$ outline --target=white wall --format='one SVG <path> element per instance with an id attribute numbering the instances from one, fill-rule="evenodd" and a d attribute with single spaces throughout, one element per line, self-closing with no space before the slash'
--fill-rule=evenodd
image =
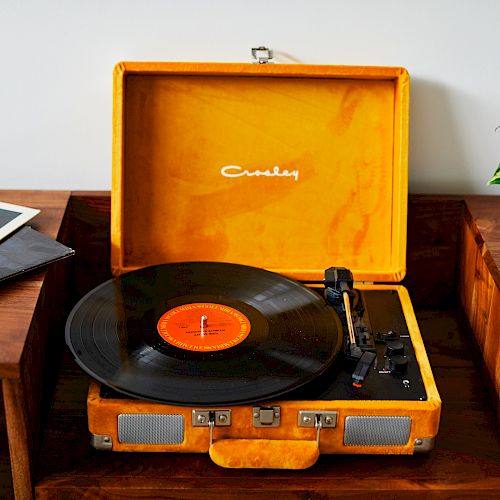
<path id="1" fill-rule="evenodd" d="M 484 186 L 500 160 L 500 132 L 493 131 L 500 122 L 500 0 L 345 0 L 213 1 L 127 0 L 0 0 L 0 188 L 85 189 L 110 189 L 111 166 L 111 74 L 114 64 L 121 60 L 248 61 L 250 47 L 265 43 L 281 53 L 281 62 L 288 62 L 286 54 L 303 63 L 406 66 L 412 77 L 410 151 L 410 192 L 475 193 L 500 194 L 499 186 Z"/>

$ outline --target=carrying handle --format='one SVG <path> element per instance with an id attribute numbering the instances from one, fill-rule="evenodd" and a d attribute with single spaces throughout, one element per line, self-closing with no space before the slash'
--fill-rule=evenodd
<path id="1" fill-rule="evenodd" d="M 213 443 L 210 447 L 209 452 L 210 457 L 217 465 L 228 468 L 289 469 L 304 469 L 313 465 L 319 457 L 319 449 L 315 441 L 301 440 L 279 440 L 257 439 L 223 439 Z"/>
<path id="2" fill-rule="evenodd" d="M 210 425 L 210 443 L 209 454 L 214 463 L 225 468 L 292 469 L 305 469 L 315 464 L 320 454 L 319 449 L 320 432 L 322 427 L 321 419 L 317 418 L 315 425 L 317 431 L 315 440 L 281 440 L 259 439 L 231 439 L 213 440 L 213 425 Z"/>

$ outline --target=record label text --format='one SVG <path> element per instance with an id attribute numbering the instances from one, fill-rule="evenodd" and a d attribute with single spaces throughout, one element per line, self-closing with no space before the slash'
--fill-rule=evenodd
<path id="1" fill-rule="evenodd" d="M 207 352 L 224 350 L 239 344 L 247 338 L 250 332 L 250 322 L 246 316 L 239 311 L 226 305 L 214 303 L 190 303 L 173 308 L 162 315 L 158 321 L 157 328 L 160 335 L 164 340 L 178 348 L 192 351 Z"/>

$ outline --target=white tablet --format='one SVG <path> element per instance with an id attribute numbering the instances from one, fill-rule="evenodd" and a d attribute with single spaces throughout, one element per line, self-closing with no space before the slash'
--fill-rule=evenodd
<path id="1" fill-rule="evenodd" d="M 4 202 L 0 202 L 0 241 L 4 238 L 23 225 L 40 212 L 40 210 L 23 206 L 16 205 Z"/>

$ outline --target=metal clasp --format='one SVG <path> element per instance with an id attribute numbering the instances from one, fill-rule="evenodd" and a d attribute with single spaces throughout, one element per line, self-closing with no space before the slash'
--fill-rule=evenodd
<path id="1" fill-rule="evenodd" d="M 252 58 L 256 60 L 253 61 L 254 64 L 260 64 L 275 63 L 272 60 L 274 56 L 273 50 L 264 46 L 259 46 L 251 49 Z"/>
<path id="2" fill-rule="evenodd" d="M 298 414 L 298 427 L 314 427 L 316 430 L 316 441 L 319 448 L 320 434 L 323 428 L 332 428 L 336 427 L 337 421 L 338 413 L 334 411 L 319 411 L 301 410 Z"/>
<path id="3" fill-rule="evenodd" d="M 227 409 L 219 410 L 198 410 L 192 410 L 192 427 L 209 427 L 209 442 L 211 447 L 213 443 L 213 437 L 214 427 L 225 427 L 231 425 L 231 410 Z"/>
<path id="4" fill-rule="evenodd" d="M 280 407 L 252 407 L 253 425 L 255 427 L 278 427 L 280 424 Z"/>
<path id="5" fill-rule="evenodd" d="M 212 447 L 213 443 L 213 433 L 215 422 L 215 414 L 213 413 L 210 414 L 209 427 L 209 446 Z"/>
<path id="6" fill-rule="evenodd" d="M 321 417 L 320 415 L 316 415 L 316 420 L 315 425 L 317 433 L 316 434 L 316 442 L 319 449 L 320 439 L 320 433 L 323 426 L 322 423 Z"/>
<path id="7" fill-rule="evenodd" d="M 322 428 L 332 428 L 336 427 L 337 420 L 338 414 L 336 411 L 327 411 L 321 410 L 317 411 L 311 410 L 301 410 L 298 414 L 298 427 L 316 427 L 316 423 L 319 417 Z"/>
<path id="8" fill-rule="evenodd" d="M 209 426 L 211 421 L 213 421 L 215 426 L 231 426 L 231 410 L 227 409 L 221 410 L 192 410 L 192 427 L 205 427 Z"/>

